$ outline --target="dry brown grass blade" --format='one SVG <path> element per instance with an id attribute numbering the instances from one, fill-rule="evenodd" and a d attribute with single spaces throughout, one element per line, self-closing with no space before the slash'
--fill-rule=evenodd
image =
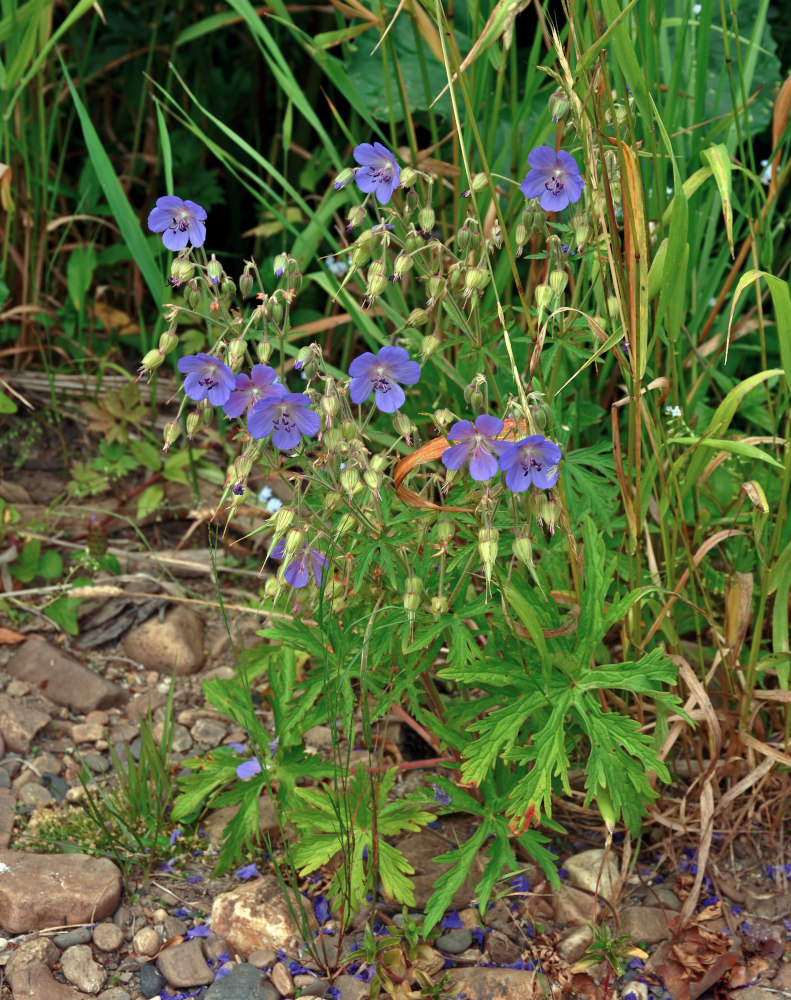
<path id="1" fill-rule="evenodd" d="M 678 665 L 680 675 L 689 692 L 689 696 L 683 707 L 684 712 L 689 715 L 693 712 L 695 705 L 699 707 L 701 714 L 707 725 L 709 740 L 710 765 L 703 777 L 707 778 L 717 763 L 722 746 L 722 732 L 719 719 L 705 687 L 685 658 L 679 655 L 671 655 L 672 661 Z M 669 751 L 681 732 L 686 726 L 682 719 L 672 725 L 672 727 L 659 754 L 660 760 L 665 760 Z"/>
<path id="2" fill-rule="evenodd" d="M 661 610 L 643 641 L 648 642 L 657 632 L 663 619 L 677 599 L 689 580 L 690 572 L 688 568 L 684 571 L 675 587 L 672 595 L 667 601 Z M 709 551 L 727 538 L 745 535 L 746 533 L 737 529 L 725 529 L 714 534 L 703 543 L 693 557 L 694 566 L 698 566 Z"/>
<path id="3" fill-rule="evenodd" d="M 700 811 L 701 836 L 698 846 L 697 870 L 692 887 L 683 905 L 676 924 L 676 933 L 690 922 L 696 908 L 708 861 L 711 847 L 714 825 L 715 809 L 711 775 L 703 781 L 699 803 Z"/>
<path id="4" fill-rule="evenodd" d="M 736 667 L 739 655 L 744 644 L 749 626 L 753 616 L 751 605 L 754 585 L 753 574 L 734 572 L 732 579 L 728 582 L 725 598 L 725 639 L 728 649 L 725 659 L 726 664 L 731 670 Z"/>
<path id="5" fill-rule="evenodd" d="M 778 150 L 771 164 L 771 172 L 769 186 L 769 199 L 776 198 L 778 192 L 777 175 L 781 160 L 781 153 L 778 147 L 782 136 L 789 122 L 789 116 L 791 112 L 791 73 L 781 86 L 774 106 L 772 124 L 772 148 Z"/>
<path id="6" fill-rule="evenodd" d="M 791 766 L 791 756 L 782 752 L 767 744 L 757 739 L 745 730 L 739 730 L 739 738 L 743 744 L 759 753 L 766 758 L 788 767 Z"/>

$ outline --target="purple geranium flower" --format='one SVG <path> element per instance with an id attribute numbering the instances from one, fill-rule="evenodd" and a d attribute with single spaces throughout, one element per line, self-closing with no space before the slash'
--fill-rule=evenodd
<path id="1" fill-rule="evenodd" d="M 258 760 L 254 758 L 241 763 L 236 769 L 237 777 L 244 780 L 253 777 L 261 772 L 261 766 Z"/>
<path id="2" fill-rule="evenodd" d="M 200 924 L 186 931 L 185 936 L 187 939 L 196 938 L 202 938 L 212 936 L 213 932 L 206 924 Z"/>
<path id="3" fill-rule="evenodd" d="M 306 545 L 293 554 L 283 573 L 285 581 L 293 587 L 299 589 L 307 585 L 311 570 L 317 586 L 320 586 L 323 570 L 328 564 L 326 558 L 315 549 L 309 549 Z M 270 557 L 281 561 L 285 554 L 284 540 L 281 540 L 270 553 Z"/>
<path id="4" fill-rule="evenodd" d="M 421 371 L 418 362 L 410 361 L 408 353 L 404 348 L 393 346 L 383 346 L 376 355 L 367 352 L 354 359 L 349 368 L 351 379 L 349 387 L 351 400 L 357 405 L 366 401 L 373 390 L 375 394 L 375 403 L 379 410 L 389 413 L 397 411 L 405 400 L 405 395 L 399 383 L 414 385 L 419 381 Z"/>
<path id="5" fill-rule="evenodd" d="M 353 151 L 355 161 L 360 165 L 355 174 L 355 183 L 365 193 L 376 192 L 376 197 L 381 204 L 387 204 L 399 182 L 400 170 L 392 153 L 379 142 L 359 144 Z"/>
<path id="6" fill-rule="evenodd" d="M 439 804 L 445 806 L 451 804 L 451 795 L 443 788 L 435 783 L 432 784 L 434 800 Z"/>
<path id="7" fill-rule="evenodd" d="M 207 217 L 205 210 L 199 205 L 189 200 L 184 201 L 176 196 L 165 196 L 157 199 L 156 206 L 150 213 L 148 219 L 148 227 L 152 232 L 163 233 L 163 243 L 170 251 L 182 251 L 190 241 L 193 247 L 201 247 L 205 241 L 206 231 L 203 222 Z"/>
<path id="8" fill-rule="evenodd" d="M 320 428 L 320 418 L 310 407 L 310 400 L 307 395 L 300 393 L 289 393 L 286 388 L 278 383 L 271 386 L 264 397 L 259 399 L 253 406 L 248 417 L 248 430 L 253 438 L 264 438 L 272 434 L 272 442 L 279 450 L 288 450 L 298 446 L 303 434 L 308 437 L 316 436 Z"/>
<path id="9" fill-rule="evenodd" d="M 448 441 L 459 442 L 442 453 L 442 462 L 449 470 L 458 470 L 469 457 L 469 471 L 472 478 L 477 481 L 487 481 L 497 474 L 498 466 L 496 455 L 501 455 L 509 443 L 496 440 L 498 434 L 502 433 L 504 422 L 498 418 L 484 414 L 477 417 L 474 424 L 466 420 L 456 422 L 447 435 Z"/>
<path id="10" fill-rule="evenodd" d="M 559 211 L 580 199 L 584 182 L 576 162 L 572 156 L 561 149 L 556 152 L 549 146 L 540 146 L 530 152 L 528 156 L 529 171 L 520 186 L 526 198 L 538 198 L 541 206 L 545 211 Z"/>
<path id="11" fill-rule="evenodd" d="M 177 365 L 179 372 L 186 375 L 184 390 L 187 396 L 197 402 L 207 397 L 212 405 L 221 406 L 226 403 L 235 385 L 235 378 L 230 368 L 214 356 L 201 353 L 180 358 Z"/>
<path id="12" fill-rule="evenodd" d="M 252 369 L 250 376 L 240 373 L 235 376 L 235 387 L 231 392 L 229 398 L 223 407 L 225 414 L 230 418 L 238 417 L 256 403 L 260 398 L 265 398 L 276 383 L 277 374 L 273 368 L 260 364 L 255 364 Z"/>
<path id="13" fill-rule="evenodd" d="M 255 863 L 252 863 L 236 871 L 236 876 L 245 879 L 262 877 Z"/>
<path id="14" fill-rule="evenodd" d="M 561 451 L 557 444 L 539 434 L 529 436 L 517 442 L 509 443 L 500 458 L 500 469 L 506 473 L 506 487 L 515 492 L 523 492 L 532 484 L 541 489 L 547 489 L 555 485 L 558 479 L 558 463 L 561 458 Z"/>

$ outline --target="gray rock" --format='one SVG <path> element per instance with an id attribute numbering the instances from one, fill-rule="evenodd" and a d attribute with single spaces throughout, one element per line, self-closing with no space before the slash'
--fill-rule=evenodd
<path id="1" fill-rule="evenodd" d="M 51 793 L 55 799 L 64 800 L 70 787 L 67 781 L 60 775 L 49 772 L 43 772 L 41 779 L 42 783 Z M 2 769 L 0 769 L 0 776 L 2 773 Z"/>
<path id="2" fill-rule="evenodd" d="M 434 943 L 437 948 L 450 954 L 459 954 L 471 946 L 473 939 L 472 931 L 465 927 L 460 928 L 451 928 L 438 937 Z"/>
<path id="3" fill-rule="evenodd" d="M 166 979 L 162 976 L 154 965 L 150 963 L 145 963 L 140 966 L 139 974 L 140 978 L 140 990 L 146 998 L 152 998 L 159 994 L 166 984 Z"/>
<path id="4" fill-rule="evenodd" d="M 563 865 L 568 873 L 569 880 L 572 885 L 592 893 L 598 892 L 600 896 L 611 902 L 615 902 L 614 897 L 618 881 L 618 866 L 611 850 L 607 856 L 602 869 L 602 860 L 605 854 L 604 849 L 593 848 L 567 858 Z"/>
<path id="5" fill-rule="evenodd" d="M 96 926 L 93 931 L 93 942 L 99 950 L 106 952 L 111 952 L 117 950 L 123 942 L 124 936 L 123 931 L 120 926 L 113 922 L 106 922 Z"/>
<path id="6" fill-rule="evenodd" d="M 228 975 L 215 981 L 207 990 L 205 1000 L 279 1000 L 279 995 L 271 982 L 262 974 L 260 970 L 246 963 L 242 963 L 234 966 Z"/>
<path id="7" fill-rule="evenodd" d="M 129 631 L 123 639 L 123 648 L 126 656 L 150 669 L 169 674 L 174 671 L 179 675 L 191 674 L 200 670 L 204 662 L 204 623 L 202 618 L 183 606 L 175 606 L 167 611 L 162 621 L 156 616 Z"/>
<path id="8" fill-rule="evenodd" d="M 96 995 L 104 986 L 107 979 L 107 972 L 93 960 L 93 955 L 90 946 L 86 944 L 72 946 L 66 949 L 61 957 L 61 965 L 63 973 L 70 982 L 83 992 Z"/>
<path id="9" fill-rule="evenodd" d="M 111 762 L 107 755 L 96 752 L 88 752 L 80 755 L 80 759 L 85 762 L 90 771 L 97 774 L 103 774 L 108 772 L 111 768 Z"/>
<path id="10" fill-rule="evenodd" d="M 102 992 L 97 998 L 97 1000 L 131 1000 L 131 995 L 125 988 L 118 986 L 116 986 Z"/>
<path id="11" fill-rule="evenodd" d="M 469 1000 L 519 1000 L 536 995 L 537 985 L 535 971 L 480 967 L 450 969 L 447 974 L 450 981 L 449 995 L 453 996 L 457 992 L 463 992 Z"/>
<path id="12" fill-rule="evenodd" d="M 79 927 L 54 935 L 52 939 L 53 943 L 60 949 L 66 949 L 75 945 L 83 945 L 91 940 L 92 933 L 89 927 Z"/>
<path id="13" fill-rule="evenodd" d="M 593 935 L 589 926 L 583 926 L 574 929 L 566 935 L 557 947 L 558 954 L 571 966 L 580 959 L 593 941 Z"/>
<path id="14" fill-rule="evenodd" d="M 214 981 L 214 974 L 208 966 L 201 947 L 200 939 L 194 938 L 185 942 L 163 949 L 157 959 L 157 967 L 169 984 L 178 987 L 191 987 L 210 984 Z"/>
<path id="15" fill-rule="evenodd" d="M 252 951 L 248 957 L 248 963 L 257 969 L 263 969 L 272 967 L 277 960 L 277 955 L 275 949 L 260 949 Z"/>
<path id="16" fill-rule="evenodd" d="M 42 937 L 24 941 L 10 956 L 6 964 L 5 973 L 14 988 L 15 975 L 23 969 L 37 965 L 49 966 L 53 965 L 59 960 L 60 952 L 53 942 L 47 938 Z"/>
<path id="17" fill-rule="evenodd" d="M 324 997 L 331 985 L 328 980 L 304 975 L 299 975 L 294 977 L 294 985 L 300 989 L 300 996 Z"/>
<path id="18" fill-rule="evenodd" d="M 227 726 L 223 723 L 217 720 L 206 718 L 199 718 L 190 729 L 192 739 L 203 746 L 215 747 L 221 744 L 227 733 Z"/>
<path id="19" fill-rule="evenodd" d="M 344 974 L 333 980 L 333 986 L 340 991 L 342 1000 L 366 1000 L 369 996 L 369 985 L 350 975 Z"/>
<path id="20" fill-rule="evenodd" d="M 5 767 L 0 767 L 0 789 L 9 789 L 11 786 L 11 778 L 10 774 Z"/>
<path id="21" fill-rule="evenodd" d="M 9 844 L 16 818 L 15 808 L 15 796 L 8 788 L 0 787 L 0 850 L 7 848 Z M 0 775 L 9 773 L 4 769 L 0 768 Z M 10 775 L 9 780 L 10 786 Z"/>
<path id="22" fill-rule="evenodd" d="M 10 659 L 5 669 L 13 677 L 25 680 L 35 688 L 46 683 L 46 697 L 55 704 L 67 707 L 82 715 L 96 709 L 119 706 L 129 698 L 128 692 L 87 668 L 67 654 L 57 649 L 42 639 L 27 640 Z"/>
<path id="23" fill-rule="evenodd" d="M 167 915 L 163 922 L 163 932 L 165 940 L 169 940 L 174 937 L 185 936 L 187 929 L 187 923 L 183 920 L 175 916 Z"/>
<path id="24" fill-rule="evenodd" d="M 54 800 L 52 794 L 40 784 L 30 783 L 23 786 L 19 791 L 17 795 L 17 801 L 23 807 L 34 809 L 47 806 L 52 804 Z"/>
<path id="25" fill-rule="evenodd" d="M 668 924 L 668 917 L 672 917 L 672 911 L 663 911 L 660 907 L 644 906 L 631 906 L 624 908 L 621 912 L 621 933 L 630 936 L 638 942 L 644 942 L 648 944 L 658 943 L 667 939 L 671 934 Z"/>

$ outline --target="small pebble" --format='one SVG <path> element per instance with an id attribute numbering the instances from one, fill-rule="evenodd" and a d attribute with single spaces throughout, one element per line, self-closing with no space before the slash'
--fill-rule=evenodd
<path id="1" fill-rule="evenodd" d="M 279 994 L 283 997 L 294 996 L 294 981 L 292 975 L 283 963 L 277 962 L 273 967 L 270 973 L 270 977 Z"/>
<path id="2" fill-rule="evenodd" d="M 140 966 L 139 974 L 140 976 L 140 990 L 145 998 L 152 998 L 159 994 L 166 985 L 166 981 L 165 977 L 161 975 L 153 964 L 147 963 Z"/>
<path id="3" fill-rule="evenodd" d="M 247 960 L 250 965 L 258 969 L 270 968 L 277 960 L 277 956 L 275 951 L 270 949 L 261 949 L 250 952 Z"/>
<path id="4" fill-rule="evenodd" d="M 132 943 L 133 948 L 136 954 L 144 956 L 155 956 L 160 949 L 163 942 L 159 933 L 152 927 L 142 927 L 134 936 Z"/>
<path id="5" fill-rule="evenodd" d="M 52 940 L 55 945 L 62 950 L 75 945 L 84 944 L 88 943 L 91 939 L 92 935 L 90 928 L 85 927 L 81 927 L 54 935 Z"/>
<path id="6" fill-rule="evenodd" d="M 123 930 L 115 923 L 103 923 L 96 926 L 93 931 L 93 941 L 97 948 L 105 952 L 111 952 L 117 950 L 121 945 L 123 941 Z"/>
<path id="7" fill-rule="evenodd" d="M 467 928 L 453 928 L 446 931 L 436 939 L 435 946 L 442 951 L 451 954 L 458 954 L 464 951 L 471 946 L 473 938 L 472 932 Z"/>

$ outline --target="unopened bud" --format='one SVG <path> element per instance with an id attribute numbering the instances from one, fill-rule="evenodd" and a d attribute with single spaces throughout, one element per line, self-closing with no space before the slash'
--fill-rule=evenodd
<path id="1" fill-rule="evenodd" d="M 267 364 L 273 351 L 273 345 L 267 340 L 262 340 L 257 344 L 256 351 L 259 362 L 265 365 Z"/>
<path id="2" fill-rule="evenodd" d="M 165 355 L 169 354 L 174 349 L 180 340 L 175 333 L 169 330 L 163 333 L 160 337 L 158 345 L 161 352 Z"/>
<path id="3" fill-rule="evenodd" d="M 411 256 L 401 253 L 396 258 L 394 263 L 393 272 L 394 277 L 400 281 L 401 276 L 413 268 L 413 260 Z"/>
<path id="4" fill-rule="evenodd" d="M 341 425 L 341 431 L 345 441 L 352 441 L 356 436 L 358 432 L 357 424 L 352 420 L 344 420 Z"/>
<path id="5" fill-rule="evenodd" d="M 275 256 L 273 267 L 275 277 L 281 277 L 288 268 L 288 255 L 285 253 L 281 253 Z"/>
<path id="6" fill-rule="evenodd" d="M 253 276 L 249 272 L 245 271 L 239 278 L 239 288 L 242 298 L 247 298 L 251 293 L 254 282 Z"/>
<path id="7" fill-rule="evenodd" d="M 560 298 L 565 290 L 568 283 L 568 275 L 565 271 L 559 270 L 552 270 L 549 275 L 548 282 L 553 294 L 556 298 Z"/>
<path id="8" fill-rule="evenodd" d="M 353 205 L 350 209 L 347 215 L 347 232 L 351 232 L 355 228 L 363 224 L 366 217 L 366 210 L 360 205 Z"/>
<path id="9" fill-rule="evenodd" d="M 442 431 L 453 421 L 454 417 L 452 412 L 446 408 L 442 408 L 435 410 L 433 415 L 435 422 L 441 431 Z"/>
<path id="10" fill-rule="evenodd" d="M 319 403 L 320 408 L 327 419 L 328 424 L 339 413 L 340 405 L 337 395 L 323 395 Z"/>
<path id="11" fill-rule="evenodd" d="M 414 620 L 415 614 L 420 607 L 423 588 L 422 579 L 416 576 L 410 576 L 405 581 L 405 590 L 403 596 L 403 605 L 410 621 Z"/>
<path id="12" fill-rule="evenodd" d="M 284 313 L 283 305 L 280 298 L 275 296 L 273 296 L 269 299 L 267 311 L 268 316 L 272 323 L 279 327 L 282 322 Z"/>
<path id="13" fill-rule="evenodd" d="M 171 276 L 168 283 L 174 287 L 180 287 L 182 283 L 187 282 L 193 277 L 195 270 L 193 263 L 187 259 L 176 257 L 171 263 Z"/>
<path id="14" fill-rule="evenodd" d="M 409 439 L 416 429 L 415 426 L 405 413 L 399 410 L 395 414 L 393 420 L 394 427 L 399 434 L 406 439 Z"/>
<path id="15" fill-rule="evenodd" d="M 470 244 L 470 230 L 465 224 L 457 231 L 456 238 L 456 245 L 457 249 L 460 254 L 466 254 Z"/>
<path id="16" fill-rule="evenodd" d="M 340 471 L 339 479 L 342 489 L 351 496 L 357 491 L 360 485 L 360 476 L 357 469 L 348 467 Z"/>
<path id="17" fill-rule="evenodd" d="M 527 228 L 524 223 L 521 222 L 516 225 L 515 234 L 517 245 L 517 256 L 521 255 L 523 247 L 527 241 L 529 236 Z"/>
<path id="18" fill-rule="evenodd" d="M 161 366 L 165 359 L 165 355 L 163 351 L 157 347 L 148 351 L 142 359 L 140 367 L 142 372 L 147 375 L 154 371 Z"/>
<path id="19" fill-rule="evenodd" d="M 417 180 L 417 173 L 412 167 L 403 167 L 400 172 L 400 187 L 405 189 L 412 188 L 415 184 Z"/>
<path id="20" fill-rule="evenodd" d="M 292 528 L 285 535 L 283 552 L 285 557 L 289 557 L 305 546 L 307 537 L 305 532 L 299 529 Z"/>
<path id="21" fill-rule="evenodd" d="M 429 317 L 428 312 L 422 308 L 416 308 L 412 310 L 407 318 L 405 325 L 409 327 L 420 326 L 425 325 Z"/>
<path id="22" fill-rule="evenodd" d="M 614 322 L 618 320 L 620 314 L 618 297 L 613 296 L 609 296 L 606 301 L 607 311 L 611 320 Z"/>
<path id="23" fill-rule="evenodd" d="M 206 267 L 206 274 L 211 285 L 218 285 L 223 275 L 222 266 L 213 253 L 212 256 Z"/>
<path id="24" fill-rule="evenodd" d="M 374 494 L 378 494 L 380 488 L 383 481 L 383 477 L 381 473 L 370 468 L 363 473 L 363 480 L 365 484 Z"/>
<path id="25" fill-rule="evenodd" d="M 478 550 L 482 561 L 487 584 L 491 582 L 492 571 L 497 558 L 498 548 L 499 531 L 495 528 L 491 526 L 482 526 L 478 532 Z"/>
<path id="26" fill-rule="evenodd" d="M 266 579 L 263 590 L 264 594 L 264 597 L 271 600 L 276 600 L 283 588 L 283 587 L 279 579 L 275 576 L 271 576 Z"/>
<path id="27" fill-rule="evenodd" d="M 229 344 L 226 362 L 234 371 L 240 366 L 246 355 L 247 347 L 246 341 L 242 338 L 234 338 Z"/>
<path id="28" fill-rule="evenodd" d="M 339 536 L 356 527 L 356 519 L 351 513 L 345 513 L 339 520 L 336 530 L 336 534 Z"/>
<path id="29" fill-rule="evenodd" d="M 368 270 L 366 289 L 366 295 L 372 300 L 381 295 L 387 287 L 386 270 L 384 262 L 380 260 L 375 260 L 371 264 Z"/>
<path id="30" fill-rule="evenodd" d="M 553 293 L 551 287 L 547 284 L 539 284 L 535 289 L 535 300 L 540 314 L 549 309 L 551 305 L 553 297 Z"/>
<path id="31" fill-rule="evenodd" d="M 370 259 L 370 248 L 367 242 L 362 244 L 355 244 L 351 253 L 351 261 L 354 266 L 358 268 L 363 267 L 367 264 Z"/>
<path id="32" fill-rule="evenodd" d="M 531 540 L 526 537 L 515 538 L 513 545 L 513 553 L 519 562 L 528 567 L 533 565 L 532 553 L 533 549 Z"/>
<path id="33" fill-rule="evenodd" d="M 477 193 L 488 187 L 488 179 L 485 173 L 478 173 L 472 176 L 470 184 L 470 191 Z"/>
<path id="34" fill-rule="evenodd" d="M 441 340 L 439 336 L 435 334 L 429 334 L 423 338 L 421 346 L 421 359 L 425 361 L 434 354 L 441 344 Z"/>
<path id="35" fill-rule="evenodd" d="M 333 186 L 335 190 L 343 189 L 343 187 L 354 179 L 356 172 L 356 168 L 346 167 L 336 177 Z"/>
<path id="36" fill-rule="evenodd" d="M 418 223 L 420 230 L 426 233 L 430 233 L 434 226 L 435 222 L 435 211 L 429 206 L 424 206 L 418 213 Z"/>
<path id="37" fill-rule="evenodd" d="M 409 253 L 413 253 L 418 250 L 423 246 L 423 240 L 417 233 L 414 226 L 410 225 L 404 240 L 406 251 Z"/>
<path id="38" fill-rule="evenodd" d="M 591 235 L 591 226 L 585 222 L 576 226 L 574 230 L 574 238 L 577 252 L 580 252 L 582 248 L 586 245 Z"/>
<path id="39" fill-rule="evenodd" d="M 444 289 L 445 281 L 441 274 L 434 274 L 428 280 L 428 288 L 431 299 L 437 299 L 442 293 Z"/>
<path id="40" fill-rule="evenodd" d="M 437 523 L 436 529 L 438 541 L 444 546 L 446 546 L 452 541 L 455 536 L 455 526 L 450 521 L 442 520 Z"/>
<path id="41" fill-rule="evenodd" d="M 166 424 L 163 431 L 164 446 L 162 451 L 167 452 L 171 446 L 178 438 L 181 432 L 181 427 L 177 422 L 171 421 Z"/>
<path id="42" fill-rule="evenodd" d="M 389 466 L 389 460 L 386 455 L 378 454 L 369 459 L 371 468 L 377 471 L 383 471 Z"/>
<path id="43" fill-rule="evenodd" d="M 328 426 L 323 436 L 323 442 L 328 452 L 333 452 L 338 449 L 343 445 L 344 440 L 341 428 Z"/>
<path id="44" fill-rule="evenodd" d="M 221 284 L 221 294 L 226 297 L 230 297 L 236 293 L 236 285 L 230 277 L 225 277 Z"/>
<path id="45" fill-rule="evenodd" d="M 464 278 L 464 288 L 469 292 L 476 291 L 480 291 L 485 288 L 491 278 L 487 268 L 477 266 L 468 269 Z"/>
<path id="46" fill-rule="evenodd" d="M 564 121 L 568 115 L 571 109 L 571 105 L 564 91 L 559 89 L 551 95 L 548 102 L 550 114 L 555 123 Z"/>
<path id="47" fill-rule="evenodd" d="M 203 299 L 203 295 L 200 289 L 197 279 L 192 279 L 189 283 L 185 292 L 185 299 L 189 308 L 195 311 L 199 309 Z"/>
<path id="48" fill-rule="evenodd" d="M 289 530 L 295 519 L 295 513 L 290 507 L 281 507 L 276 513 L 272 521 L 275 539 L 279 538 Z"/>
<path id="49" fill-rule="evenodd" d="M 187 438 L 191 441 L 201 426 L 203 421 L 202 412 L 192 411 L 186 416 L 186 426 Z"/>
<path id="50" fill-rule="evenodd" d="M 502 249 L 503 241 L 502 231 L 499 224 L 499 221 L 495 220 L 492 226 L 490 240 L 490 245 L 497 249 Z"/>
<path id="51" fill-rule="evenodd" d="M 323 509 L 330 513 L 338 509 L 344 501 L 344 497 L 341 493 L 334 491 L 329 491 L 324 494 L 322 502 Z"/>
<path id="52" fill-rule="evenodd" d="M 448 597 L 443 595 L 437 595 L 431 599 L 430 604 L 431 612 L 435 619 L 438 619 L 447 613 L 449 605 Z"/>

